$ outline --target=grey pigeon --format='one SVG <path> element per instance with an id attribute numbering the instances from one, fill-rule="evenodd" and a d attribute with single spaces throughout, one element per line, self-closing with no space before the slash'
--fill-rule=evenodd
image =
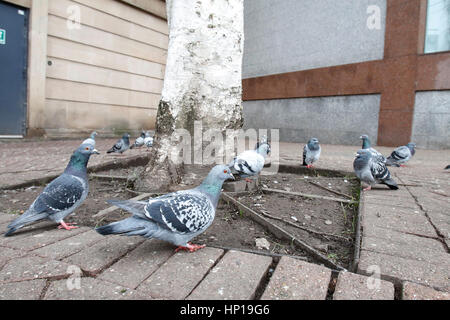
<path id="1" fill-rule="evenodd" d="M 133 213 L 132 217 L 94 229 L 102 235 L 119 234 L 131 236 L 138 235 L 148 238 L 155 238 L 166 241 L 178 246 L 177 251 L 181 249 L 192 252 L 205 247 L 188 242 L 194 237 L 204 232 L 213 222 L 218 201 L 221 193 L 222 185 L 225 180 L 234 178 L 229 168 L 223 165 L 216 165 L 198 187 L 192 189 L 173 192 L 147 201 L 117 200 L 111 200 L 107 202 Z"/>
<path id="2" fill-rule="evenodd" d="M 153 136 L 152 138 L 149 131 L 145 132 L 144 144 L 148 147 L 146 148 L 148 148 L 152 147 L 153 143 Z"/>
<path id="3" fill-rule="evenodd" d="M 96 144 L 95 137 L 97 136 L 97 132 L 95 131 L 93 132 L 92 132 L 89 138 L 85 139 L 82 143 L 83 144 L 89 144 L 93 146 L 94 149 Z"/>
<path id="4" fill-rule="evenodd" d="M 144 131 L 142 131 L 141 134 L 130 147 L 130 149 L 137 148 L 135 147 L 140 147 L 144 145 L 145 135 L 146 137 L 146 132 Z"/>
<path id="5" fill-rule="evenodd" d="M 387 159 L 386 165 L 399 167 L 400 166 L 404 166 L 404 162 L 405 163 L 410 160 L 412 156 L 414 156 L 415 152 L 415 148 L 416 144 L 411 142 L 407 144 L 407 145 L 396 148 Z"/>
<path id="6" fill-rule="evenodd" d="M 303 152 L 303 165 L 308 167 L 309 168 L 313 167 L 313 163 L 319 160 L 321 151 L 321 146 L 320 148 L 319 142 L 317 138 L 311 138 L 305 146 L 304 145 Z"/>
<path id="7" fill-rule="evenodd" d="M 365 135 L 360 136 L 360 140 L 361 138 L 363 142 L 362 145 L 362 149 L 367 149 L 375 156 L 382 158 L 384 161 L 385 164 L 386 162 L 386 158 L 379 152 L 375 149 L 371 147 L 371 142 L 369 139 L 368 135 L 363 134 Z"/>
<path id="8" fill-rule="evenodd" d="M 372 186 L 377 183 L 386 184 L 389 188 L 394 190 L 398 189 L 396 182 L 392 179 L 390 173 L 385 164 L 380 156 L 373 155 L 368 149 L 362 149 L 357 151 L 356 157 L 353 163 L 353 167 L 357 177 L 363 182 L 369 185 L 367 188 L 363 189 L 365 191 L 370 190 Z"/>
<path id="9" fill-rule="evenodd" d="M 125 133 L 122 137 L 122 138 L 117 141 L 114 145 L 114 146 L 110 148 L 107 152 L 108 153 L 118 153 L 122 154 L 124 151 L 128 150 L 130 146 L 129 139 L 130 135 L 127 133 Z"/>
<path id="10" fill-rule="evenodd" d="M 257 150 L 247 150 L 243 152 L 234 158 L 227 166 L 232 169 L 234 173 L 243 178 L 246 178 L 250 176 L 258 175 L 263 168 L 264 167 L 265 159 L 270 152 L 270 145 L 267 143 L 262 143 Z"/>
<path id="11" fill-rule="evenodd" d="M 12 233 L 26 225 L 40 220 L 47 219 L 60 223 L 62 228 L 69 230 L 76 227 L 64 222 L 63 219 L 81 205 L 88 193 L 88 189 L 87 164 L 91 155 L 100 153 L 89 144 L 82 144 L 73 154 L 64 172 L 45 187 L 43 191 L 35 200 L 26 212 L 12 222 L 7 226 L 8 230 L 5 236 L 11 235 Z"/>

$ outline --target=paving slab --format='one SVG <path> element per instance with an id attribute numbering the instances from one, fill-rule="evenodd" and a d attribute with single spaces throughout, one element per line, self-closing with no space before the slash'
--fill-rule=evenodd
<path id="1" fill-rule="evenodd" d="M 90 228 L 84 227 L 76 229 L 68 230 L 57 229 L 46 231 L 32 235 L 28 237 L 20 239 L 16 239 L 15 241 L 10 241 L 7 245 L 8 247 L 27 251 L 37 249 L 62 240 L 72 237 L 90 230 Z"/>
<path id="2" fill-rule="evenodd" d="M 229 250 L 219 262 L 193 291 L 187 299 L 199 300 L 201 299 L 232 300 L 249 300 L 254 298 L 257 289 L 268 270 L 272 262 L 271 257 Z"/>
<path id="3" fill-rule="evenodd" d="M 204 277 L 210 269 L 223 254 L 224 250 L 207 247 L 192 253 L 184 252 L 179 252 L 175 254 L 170 258 L 155 272 L 145 281 L 139 285 L 138 289 L 148 293 L 153 297 L 159 299 L 172 299 L 176 300 L 185 299 Z"/>
<path id="4" fill-rule="evenodd" d="M 437 291 L 432 288 L 421 285 L 414 283 L 408 282 L 404 282 L 403 285 L 402 295 L 402 299 L 407 300 L 450 300 L 450 292 Z"/>
<path id="5" fill-rule="evenodd" d="M 147 240 L 110 267 L 101 273 L 98 278 L 122 285 L 126 287 L 135 289 L 139 284 L 150 276 L 161 265 L 170 257 L 174 254 L 174 246 L 166 242 L 153 239 L 151 240 Z"/>
<path id="6" fill-rule="evenodd" d="M 337 281 L 333 296 L 333 300 L 394 300 L 394 287 L 393 283 L 379 279 L 375 279 L 357 274 L 348 272 L 340 272 Z"/>
<path id="7" fill-rule="evenodd" d="M 16 215 L 3 213 L 0 212 L 0 226 L 3 226 L 3 224 L 8 224 L 17 217 Z M 1 230 L 3 230 L 3 228 L 0 229 Z"/>
<path id="8" fill-rule="evenodd" d="M 5 247 L 0 247 L 0 271 L 8 261 L 12 259 L 24 256 L 27 254 L 25 251 L 13 249 Z"/>
<path id="9" fill-rule="evenodd" d="M 21 257 L 12 259 L 7 262 L 0 272 L 0 283 L 7 282 L 12 282 L 38 279 L 53 278 L 60 278 L 68 277 L 70 274 L 69 264 L 63 262 L 35 256 L 23 256 Z"/>
<path id="10" fill-rule="evenodd" d="M 361 247 L 361 249 L 383 253 L 416 260 L 421 261 L 433 261 L 436 257 L 436 255 L 443 254 L 445 255 L 447 252 L 444 248 L 443 244 L 440 241 L 416 236 L 411 236 L 415 240 L 408 243 L 402 243 L 394 242 L 389 239 L 374 238 L 365 236 L 363 236 Z M 435 242 L 435 246 L 431 248 L 431 241 Z M 427 242 L 427 247 L 421 244 Z"/>
<path id="11" fill-rule="evenodd" d="M 48 257 L 55 260 L 59 260 L 63 259 L 80 251 L 104 239 L 104 237 L 93 230 L 89 230 L 89 231 L 67 238 L 41 248 L 31 251 L 33 253 L 40 256 Z"/>
<path id="12" fill-rule="evenodd" d="M 280 260 L 260 300 L 325 300 L 331 278 L 331 270 L 322 266 L 313 264 L 296 259 L 284 256 Z"/>
<path id="13" fill-rule="evenodd" d="M 49 221 L 42 221 L 32 225 L 26 226 L 18 230 L 10 236 L 4 238 L 4 233 L 6 232 L 6 228 L 0 231 L 1 232 L 0 237 L 0 246 L 8 246 L 9 243 L 13 243 L 22 239 L 30 237 L 34 235 L 42 233 L 46 231 L 53 230 L 57 228 L 57 224 L 53 222 Z"/>
<path id="14" fill-rule="evenodd" d="M 43 279 L 38 279 L 34 280 L 2 284 L 0 287 L 0 300 L 38 300 L 46 285 L 47 280 Z"/>
<path id="15" fill-rule="evenodd" d="M 44 300 L 127 300 L 138 299 L 140 300 L 152 298 L 147 295 L 141 294 L 131 289 L 101 280 L 93 278 L 83 277 L 79 279 L 79 288 L 76 282 L 70 281 L 75 279 L 69 279 L 57 281 L 53 281 L 48 288 L 44 297 Z"/>
<path id="16" fill-rule="evenodd" d="M 429 249 L 437 251 L 441 251 L 443 247 L 442 243 L 436 239 L 423 237 L 394 230 L 376 226 L 371 226 L 364 229 L 363 237 L 381 239 L 386 240 L 393 243 L 402 244 L 406 244 L 418 246 Z"/>
<path id="17" fill-rule="evenodd" d="M 437 237 L 437 233 L 424 214 L 418 210 L 406 209 L 369 204 L 364 204 L 362 212 L 362 222 L 363 230 L 376 226 L 388 229 L 430 237 Z"/>
<path id="18" fill-rule="evenodd" d="M 105 236 L 104 239 L 87 248 L 62 260 L 68 263 L 80 266 L 82 270 L 91 275 L 96 275 L 116 261 L 145 240 L 141 237 L 133 236 L 133 237 L 114 235 L 112 236 Z"/>
<path id="19" fill-rule="evenodd" d="M 434 287 L 439 288 L 445 291 L 450 291 L 450 255 L 446 253 L 444 254 L 436 254 L 432 261 L 420 261 L 371 251 L 361 250 L 360 258 L 358 266 L 358 273 L 369 275 L 373 273 L 368 271 L 374 266 L 379 267 L 382 277 L 398 281 L 405 280 Z"/>

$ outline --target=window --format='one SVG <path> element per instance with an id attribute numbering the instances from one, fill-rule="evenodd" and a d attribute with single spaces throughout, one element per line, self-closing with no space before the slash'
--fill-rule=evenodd
<path id="1" fill-rule="evenodd" d="M 426 32 L 424 53 L 430 53 L 446 51 L 450 51 L 450 0 L 428 0 L 427 9 Z"/>

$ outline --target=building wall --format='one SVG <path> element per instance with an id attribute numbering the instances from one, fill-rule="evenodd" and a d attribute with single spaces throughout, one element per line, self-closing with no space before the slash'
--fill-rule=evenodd
<path id="1" fill-rule="evenodd" d="M 377 139 L 378 115 L 380 100 L 380 95 L 356 95 L 352 96 L 330 97 L 283 99 L 248 101 L 244 102 L 244 128 L 280 128 L 280 141 L 305 143 L 312 137 L 317 137 L 321 143 L 360 145 L 360 135 L 367 133 L 375 145 Z"/>
<path id="2" fill-rule="evenodd" d="M 386 0 L 347 0 L 333 1 L 327 0 L 305 1 L 291 0 L 260 0 L 256 1 L 244 1 L 245 27 L 245 38 L 243 68 L 243 78 L 310 69 L 379 59 L 383 59 L 386 10 Z M 370 5 L 379 9 L 380 17 L 380 25 L 372 29 L 368 28 L 367 21 L 373 14 Z"/>
<path id="3" fill-rule="evenodd" d="M 416 143 L 418 147 L 430 149 L 450 149 L 450 90 L 445 90 L 443 91 L 431 91 L 417 92 L 416 94 L 413 125 L 412 141 Z"/>
<path id="4" fill-rule="evenodd" d="M 42 126 L 47 135 L 61 135 L 93 130 L 106 133 L 117 133 L 124 131 L 154 128 L 157 107 L 162 89 L 168 41 L 168 30 L 166 21 L 129 5 L 115 0 L 49 0 L 46 81 L 46 99 Z M 73 7 L 79 8 L 80 28 L 71 27 L 68 19 L 73 13 Z"/>
<path id="5" fill-rule="evenodd" d="M 335 1 L 323 0 L 299 2 L 295 0 L 244 1 L 245 27 L 245 36 L 243 70 L 243 78 L 249 78 L 296 71 L 383 59 L 386 10 L 386 0 L 355 0 Z M 377 140 L 378 115 L 380 104 L 380 95 L 352 95 L 339 97 L 308 97 L 304 98 L 244 101 L 245 126 L 257 128 L 280 128 L 280 137 L 281 141 L 304 142 L 314 135 L 323 143 L 346 144 L 359 144 L 359 136 L 364 133 L 369 134 L 374 144 Z M 379 7 L 380 19 L 379 28 L 369 29 L 366 22 L 373 11 L 367 11 L 370 4 Z"/>

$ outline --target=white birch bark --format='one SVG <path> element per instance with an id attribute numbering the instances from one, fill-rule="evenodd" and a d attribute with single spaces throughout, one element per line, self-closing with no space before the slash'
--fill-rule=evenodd
<path id="1" fill-rule="evenodd" d="M 168 180 L 166 184 L 177 183 L 181 165 L 172 163 L 168 156 L 177 145 L 171 137 L 175 130 L 182 128 L 187 130 L 193 135 L 195 121 L 201 120 L 203 129 L 213 128 L 223 132 L 229 129 L 238 129 L 242 127 L 242 96 L 241 75 L 243 48 L 243 0 L 166 0 L 169 28 L 169 43 L 164 84 L 156 122 L 156 138 L 151 160 L 137 188 L 142 189 L 160 189 L 164 187 L 164 181 L 154 181 L 157 175 L 159 180 Z M 193 148 L 193 152 L 199 152 Z"/>

